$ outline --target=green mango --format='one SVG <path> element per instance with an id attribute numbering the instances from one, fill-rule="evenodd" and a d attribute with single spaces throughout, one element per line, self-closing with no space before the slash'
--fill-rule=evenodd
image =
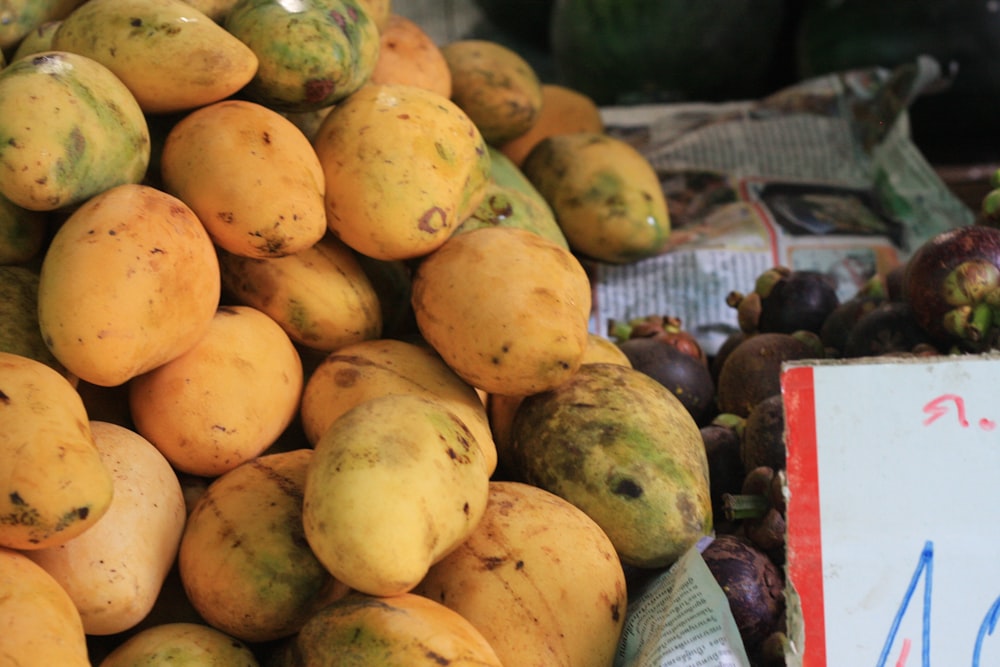
<path id="1" fill-rule="evenodd" d="M 280 112 L 304 112 L 318 110 L 341 101 L 367 82 L 377 62 L 380 48 L 380 35 L 375 22 L 364 8 L 354 0 L 314 0 L 290 3 L 283 0 L 238 0 L 225 19 L 224 27 L 253 50 L 259 61 L 257 73 L 243 92 L 253 100 Z"/>
<path id="2" fill-rule="evenodd" d="M 678 398 L 664 386 L 641 371 L 615 363 L 586 363 L 567 381 L 553 389 L 525 397 L 514 416 L 510 445 L 516 475 L 521 479 L 556 494 L 580 508 L 605 530 L 624 564 L 642 568 L 661 568 L 672 564 L 713 527 L 707 458 L 700 429 Z"/>
<path id="3" fill-rule="evenodd" d="M 542 198 L 533 196 L 513 187 L 505 187 L 491 180 L 486 187 L 486 193 L 476 210 L 457 227 L 453 235 L 491 226 L 516 227 L 538 234 L 569 250 L 569 246 L 550 208 Z"/>

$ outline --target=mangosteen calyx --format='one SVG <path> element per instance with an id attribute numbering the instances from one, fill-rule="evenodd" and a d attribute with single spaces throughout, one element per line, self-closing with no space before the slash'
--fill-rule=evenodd
<path id="1" fill-rule="evenodd" d="M 951 343 L 974 353 L 995 347 L 1000 338 L 1000 229 L 982 225 L 965 225 L 938 234 L 922 244 L 907 262 L 904 283 L 905 300 L 911 305 L 917 321 L 936 341 Z"/>
<path id="2" fill-rule="evenodd" d="M 955 307 L 944 313 L 943 323 L 945 330 L 957 338 L 974 343 L 985 341 L 993 327 L 1000 326 L 1000 268 L 986 260 L 975 259 L 963 262 L 957 266 L 946 276 L 942 289 L 945 301 Z"/>
<path id="3" fill-rule="evenodd" d="M 725 493 L 722 497 L 725 518 L 730 521 L 737 521 L 745 519 L 755 519 L 763 517 L 772 507 L 770 500 L 762 494 L 739 494 Z"/>

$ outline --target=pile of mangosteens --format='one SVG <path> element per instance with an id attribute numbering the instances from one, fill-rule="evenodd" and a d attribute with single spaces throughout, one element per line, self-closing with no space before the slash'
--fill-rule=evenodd
<path id="1" fill-rule="evenodd" d="M 776 266 L 759 275 L 750 293 L 731 292 L 726 302 L 737 311 L 738 330 L 710 357 L 675 316 L 654 315 L 608 324 L 608 336 L 617 342 L 635 368 L 658 380 L 679 398 L 701 428 L 709 464 L 716 536 L 703 555 L 726 594 L 754 666 L 783 665 L 786 645 L 783 567 L 785 560 L 785 440 L 780 375 L 783 362 L 810 359 L 854 359 L 863 357 L 974 354 L 1000 350 L 1000 227 L 983 216 L 978 223 L 940 233 L 918 247 L 906 263 L 883 275 L 875 275 L 849 299 L 841 302 L 831 280 L 821 273 Z"/>

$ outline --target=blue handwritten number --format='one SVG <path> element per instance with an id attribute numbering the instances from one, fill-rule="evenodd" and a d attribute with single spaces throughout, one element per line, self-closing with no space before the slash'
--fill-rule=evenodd
<path id="1" fill-rule="evenodd" d="M 1000 597 L 992 605 L 986 615 L 979 629 L 973 654 L 972 667 L 979 667 L 982 646 L 986 635 L 992 635 L 997 623 L 998 617 L 1000 617 Z"/>
<path id="2" fill-rule="evenodd" d="M 877 663 L 877 667 L 884 667 L 890 651 L 894 643 L 902 620 L 920 579 L 925 574 L 922 619 L 922 667 L 930 667 L 930 630 L 933 557 L 933 542 L 928 540 L 924 546 L 916 569 L 904 595 L 903 599 L 894 619 L 888 636 Z M 990 628 L 992 632 L 992 624 L 996 622 L 996 617 L 1000 610 L 991 611 L 992 620 Z M 977 658 L 974 667 L 978 664 Z"/>

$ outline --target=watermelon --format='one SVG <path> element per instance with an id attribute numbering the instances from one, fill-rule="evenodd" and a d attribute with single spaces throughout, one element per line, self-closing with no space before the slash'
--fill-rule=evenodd
<path id="1" fill-rule="evenodd" d="M 550 21 L 554 0 L 475 0 L 475 4 L 481 11 L 485 18 L 502 31 L 518 37 L 535 48 L 548 50 L 549 43 Z"/>
<path id="2" fill-rule="evenodd" d="M 784 38 L 789 34 L 788 21 L 794 17 L 793 0 L 557 0 L 551 17 L 550 36 L 552 56 L 558 82 L 589 95 L 602 105 L 642 102 L 713 101 L 753 98 L 776 88 L 775 76 L 782 71 L 788 58 Z"/>

